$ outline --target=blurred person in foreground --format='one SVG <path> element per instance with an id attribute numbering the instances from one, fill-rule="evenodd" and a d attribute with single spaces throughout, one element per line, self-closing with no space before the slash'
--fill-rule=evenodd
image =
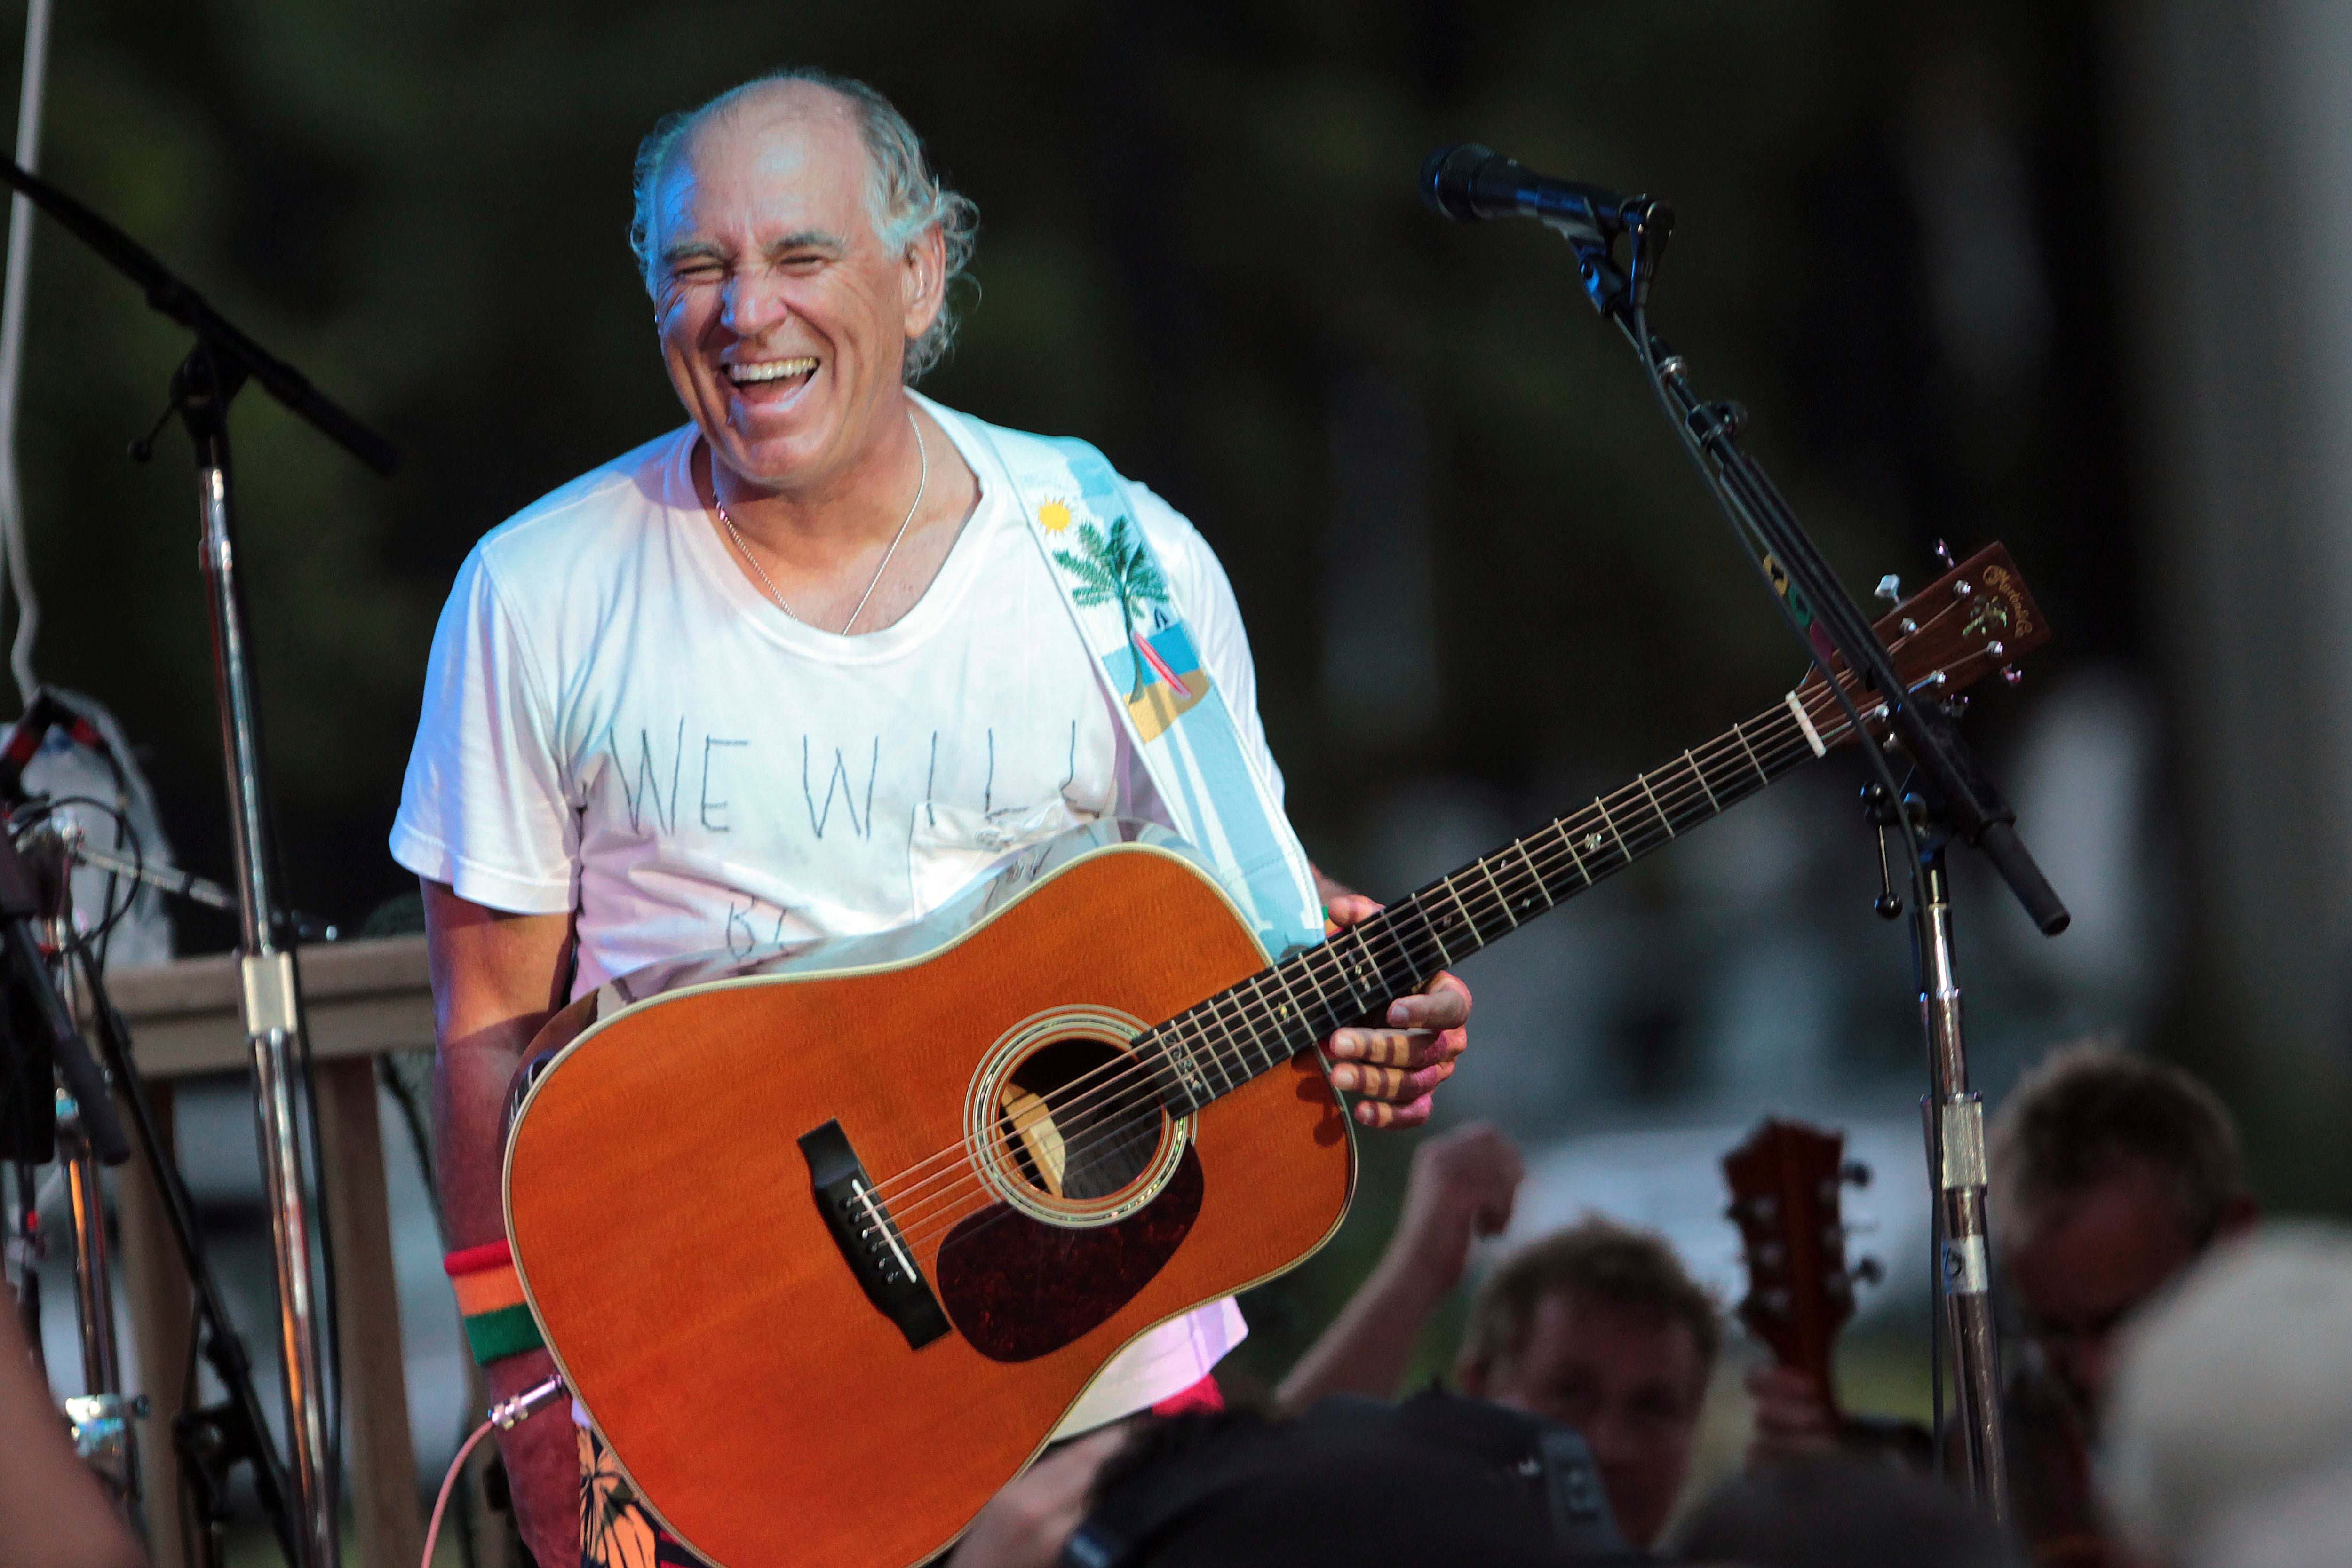
<path id="1" fill-rule="evenodd" d="M 1354 1568 L 1366 1564 L 1496 1568 L 1624 1568 L 1652 1560 L 1628 1548 L 1598 1495 L 1584 1446 L 1555 1424 L 1492 1404 L 1431 1390 L 1396 1405 L 1345 1393 L 1326 1397 L 1300 1415 L 1269 1416 L 1251 1411 L 1185 1414 L 1088 1437 L 1050 1455 L 991 1502 L 950 1558 L 951 1568 Z"/>
<path id="2" fill-rule="evenodd" d="M 1617 1525 L 1631 1544 L 1645 1550 L 1657 1542 L 1687 1476 L 1704 1396 L 1722 1341 L 1721 1313 L 1662 1238 L 1593 1217 L 1524 1246 L 1496 1268 L 1475 1298 L 1454 1373 L 1463 1393 L 1573 1427 L 1592 1449 Z M 1517 1149 L 1494 1127 L 1474 1124 L 1429 1138 L 1416 1150 L 1402 1215 L 1381 1261 L 1326 1333 L 1308 1350 L 1277 1392 L 1283 1406 L 1297 1410 L 1335 1391 L 1391 1397 L 1429 1317 L 1461 1279 L 1473 1237 L 1497 1234 L 1507 1226 L 1524 1169 Z"/>
<path id="3" fill-rule="evenodd" d="M 2279 1224 L 2214 1251 L 2124 1333 L 2112 1371 L 2097 1471 L 2100 1492 L 2122 1540 L 2145 1563 L 2202 1568 L 2337 1568 L 2352 1560 L 2352 1227 L 2301 1222 Z"/>
<path id="4" fill-rule="evenodd" d="M 1295 942 L 1370 917 L 1378 905 L 1320 877 L 1295 840 L 1255 701 L 1255 671 L 1230 583 L 1203 538 L 1175 509 L 1083 447 L 985 425 L 908 387 L 949 346 L 948 286 L 969 255 L 977 214 L 934 176 L 912 127 L 871 87 L 801 70 L 758 79 L 656 127 L 639 152 L 632 237 L 683 425 L 559 488 L 489 533 L 466 560 L 436 631 L 391 849 L 422 881 L 436 1015 L 436 1172 L 457 1249 L 444 1261 L 494 1394 L 508 1398 L 551 1375 L 506 1244 L 500 1187 L 504 1106 L 535 1035 L 556 1009 L 615 978 L 668 959 L 879 933 L 918 920 L 1010 853 L 1090 821 L 1211 813 L 1193 836 L 1255 925 Z M 601 1438 L 554 1406 L 499 1435 L 520 1527 L 540 1563 L 645 1561 L 667 1551 Z M 1365 1127 L 1417 1125 L 1463 1045 L 1470 996 L 1450 975 L 1325 1043 Z M 1213 1366 L 1247 1331 L 1229 1298 L 1146 1332 L 1108 1364 L 1061 1423 L 1063 1437 L 1180 1399 L 1215 1400 Z M 1127 626 L 1115 680 L 1080 608 L 1109 602 Z M 1157 744 L 1181 721 L 1204 747 Z"/>
<path id="5" fill-rule="evenodd" d="M 131 1529 L 94 1473 L 77 1457 L 64 1420 L 35 1363 L 20 1322 L 14 1291 L 0 1283 L 0 1563 L 10 1568 L 143 1568 L 146 1559 Z"/>
<path id="6" fill-rule="evenodd" d="M 2242 1184 L 2237 1135 L 2231 1116 L 2210 1090 L 2177 1068 L 2088 1043 L 2059 1050 L 2018 1083 L 1994 1120 L 1989 1141 L 1990 1209 L 2002 1281 L 2021 1318 L 2028 1352 L 2006 1390 L 2004 1410 L 2012 1490 L 2020 1531 L 2037 1563 L 2085 1568 L 2116 1560 L 2098 1524 L 2089 1460 L 2099 1437 L 2120 1328 L 2221 1240 L 2247 1233 L 2258 1214 Z M 1748 1375 L 1758 1414 L 1753 1464 L 1826 1452 L 1839 1441 L 1825 1406 L 1801 1374 L 1767 1364 Z"/>
<path id="7" fill-rule="evenodd" d="M 2013 1568 L 2017 1559 L 1990 1521 L 1954 1490 L 1896 1468 L 1836 1454 L 1781 1461 L 1727 1483 L 1700 1504 L 1683 1533 L 1682 1560 L 1692 1564 L 1738 1564 L 1745 1568 Z"/>

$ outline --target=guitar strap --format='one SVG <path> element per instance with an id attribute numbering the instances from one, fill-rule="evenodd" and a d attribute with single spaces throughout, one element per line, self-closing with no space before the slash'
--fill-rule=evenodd
<path id="1" fill-rule="evenodd" d="M 1213 862 L 1268 953 L 1276 958 L 1323 940 L 1323 911 L 1307 857 L 1271 789 L 1244 745 L 1234 716 L 1206 669 L 1121 478 L 1096 448 L 1078 439 L 1041 437 L 971 421 L 994 448 L 1011 477 L 1024 520 L 1132 745 L 1180 834 Z"/>

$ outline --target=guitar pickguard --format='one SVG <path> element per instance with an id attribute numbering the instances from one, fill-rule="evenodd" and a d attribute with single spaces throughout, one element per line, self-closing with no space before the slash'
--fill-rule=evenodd
<path id="1" fill-rule="evenodd" d="M 1069 1228 L 1052 1225 L 999 1203 L 971 1216 L 956 1227 L 940 1249 L 933 1267 L 938 1295 L 957 1332 L 980 1354 L 998 1363 L 1034 1361 L 1075 1341 L 1116 1313 L 1158 1274 L 1187 1236 L 1201 1208 L 1203 1187 L 1200 1157 L 1188 1146 L 1157 1197 L 1139 1212 L 1110 1225 Z"/>

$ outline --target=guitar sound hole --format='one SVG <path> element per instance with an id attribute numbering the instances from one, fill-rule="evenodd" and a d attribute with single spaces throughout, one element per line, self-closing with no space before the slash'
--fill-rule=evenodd
<path id="1" fill-rule="evenodd" d="M 1038 1049 L 1017 1066 L 1000 1092 L 997 1130 L 1023 1179 L 1048 1197 L 1077 1201 L 1111 1197 L 1135 1182 L 1148 1171 L 1162 1140 L 1162 1114 L 1150 1079 L 1126 1053 L 1103 1041 L 1081 1038 L 1057 1040 Z"/>

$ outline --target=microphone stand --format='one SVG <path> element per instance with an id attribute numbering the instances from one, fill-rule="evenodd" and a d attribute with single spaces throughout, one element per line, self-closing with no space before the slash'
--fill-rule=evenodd
<path id="1" fill-rule="evenodd" d="M 393 447 L 315 391 L 294 368 L 270 354 L 119 228 L 12 161 L 0 160 L 0 176 L 143 290 L 151 307 L 191 330 L 195 345 L 172 377 L 167 419 L 178 415 L 194 447 L 202 566 L 209 583 L 215 679 L 222 720 L 241 932 L 242 1017 L 254 1064 L 257 1116 L 276 1264 L 280 1354 L 286 1383 L 291 1491 L 299 1502 L 296 1568 L 339 1568 L 336 1439 L 321 1377 L 332 1356 L 322 1345 L 320 1293 L 332 1291 L 331 1239 L 305 1181 L 302 1111 L 315 1123 L 302 1006 L 293 955 L 278 939 L 286 923 L 273 883 L 273 856 L 262 787 L 263 764 L 243 591 L 236 571 L 227 413 L 231 401 L 248 379 L 375 471 L 388 475 L 398 460 Z M 131 447 L 134 457 L 146 457 L 153 433 Z"/>
<path id="2" fill-rule="evenodd" d="M 2003 1526 L 2012 1519 L 2002 1422 L 1999 1342 L 1990 1303 L 1982 1105 L 1969 1087 L 1944 848 L 1954 832 L 1984 852 L 2045 936 L 2063 931 L 2070 916 L 2014 831 L 2014 812 L 1981 772 L 1936 692 L 1907 693 L 1871 626 L 1762 469 L 1737 442 L 1747 414 L 1736 402 L 1703 402 L 1689 386 L 1685 362 L 1648 329 L 1647 298 L 1674 216 L 1666 204 L 1638 196 L 1579 215 L 1547 215 L 1542 220 L 1570 242 L 1591 303 L 1627 337 L 1664 413 L 1780 611 L 1840 700 L 1888 800 L 1905 803 L 1893 816 L 1910 851 L 1914 879 L 1914 949 L 1933 1100 L 1930 1126 L 1945 1314 L 1951 1343 L 1969 1487 Z M 1917 789 L 1905 796 L 1866 718 L 1880 721 L 1916 769 Z M 1833 657 L 1861 676 L 1866 714 L 1833 676 Z M 1631 278 L 1616 264 L 1613 241 L 1620 232 L 1628 239 Z"/>
<path id="3" fill-rule="evenodd" d="M 198 1527 L 199 1562 L 218 1568 L 226 1562 L 223 1527 L 231 1517 L 228 1472 L 237 1463 L 250 1464 L 255 1492 L 270 1521 L 287 1563 L 298 1562 L 297 1531 L 287 1502 L 289 1479 L 254 1385 L 249 1358 L 226 1309 L 200 1239 L 194 1205 L 178 1165 L 163 1146 L 125 1021 L 112 1003 L 92 946 L 75 940 L 69 915 L 59 915 L 51 938 L 61 990 L 79 989 L 78 1014 L 90 1019 L 106 1070 L 129 1113 L 139 1149 L 151 1173 L 192 1291 L 201 1354 L 222 1384 L 225 1397 L 216 1405 L 182 1412 L 173 1421 L 172 1441 L 182 1463 L 182 1483 Z M 57 885 L 55 910 L 68 913 L 72 866 L 91 855 L 78 826 L 54 816 L 31 827 L 10 851 L 44 866 L 37 883 Z M 32 803 L 0 761 L 0 805 L 12 809 Z M 85 1300 L 108 1289 L 104 1262 L 79 1253 L 82 1272 L 97 1274 L 96 1287 L 78 1292 Z M 83 1329 L 87 1365 L 93 1325 L 85 1312 Z M 48 730 L 49 720 L 37 714 L 34 741 Z M 125 1421 L 121 1441 L 130 1463 L 135 1466 Z M 86 1381 L 95 1391 L 99 1380 L 86 1369 Z M 58 1136 L 61 1155 L 68 1138 L 61 1124 Z M 87 1229 L 102 1242 L 102 1225 Z"/>

